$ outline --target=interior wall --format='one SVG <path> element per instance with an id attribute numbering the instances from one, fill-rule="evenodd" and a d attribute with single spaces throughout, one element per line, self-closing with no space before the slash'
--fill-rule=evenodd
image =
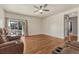
<path id="1" fill-rule="evenodd" d="M 4 14 L 4 10 L 1 8 L 0 9 L 0 28 L 4 28 L 4 16 L 5 18 Z"/>
<path id="2" fill-rule="evenodd" d="M 64 19 L 63 21 L 64 17 L 63 19 L 63 14 L 56 14 L 58 15 L 54 15 L 47 18 L 43 19 L 43 33 L 49 35 L 54 36 L 60 38 L 64 38 Z"/>
<path id="3" fill-rule="evenodd" d="M 63 38 L 64 40 L 64 15 L 69 13 L 76 12 L 78 13 L 78 15 L 79 17 L 79 13 L 78 12 L 79 12 L 79 8 L 73 8 L 75 9 L 71 9 L 57 14 L 51 16 L 44 19 L 43 20 L 42 25 L 43 25 L 42 29 L 43 27 L 43 31 L 41 31 L 45 34 L 53 36 L 60 38 Z M 78 37 L 79 35 L 79 27 L 78 29 Z M 78 24 L 79 26 L 79 22 L 78 20 Z M 79 38 L 78 39 L 79 41 Z M 79 19 L 79 18 L 78 18 L 78 19 Z"/>
<path id="4" fill-rule="evenodd" d="M 78 28 L 77 26 L 78 30 L 77 28 L 78 34 L 78 43 L 79 41 L 79 7 L 78 10 L 78 21 L 77 19 Z"/>
<path id="5" fill-rule="evenodd" d="M 41 28 L 42 30 L 41 25 L 41 19 L 39 18 L 31 17 L 27 17 L 28 23 L 28 29 L 29 35 L 34 35 L 41 34 Z"/>
<path id="6" fill-rule="evenodd" d="M 6 13 L 5 16 L 10 18 L 19 19 L 25 21 L 23 20 L 27 20 L 27 24 L 28 23 L 26 26 L 28 25 L 28 35 L 34 35 L 41 34 L 40 23 L 41 23 L 41 19 L 36 17 L 27 16 L 18 14 L 8 12 L 4 12 Z"/>
<path id="7" fill-rule="evenodd" d="M 27 20 L 28 24 L 28 34 L 31 35 L 44 34 L 50 35 L 53 36 L 60 38 L 64 38 L 64 15 L 72 12 L 76 12 L 74 11 L 78 12 L 78 8 L 76 8 L 66 11 L 53 15 L 46 18 L 42 18 L 44 19 L 35 17 L 27 16 L 19 15 L 15 14 L 7 13 L 7 15 L 5 16 L 17 19 L 20 19 Z M 79 31 L 78 30 L 78 32 L 79 32 Z"/>
<path id="8" fill-rule="evenodd" d="M 17 19 L 20 19 L 27 20 L 28 24 L 28 29 L 29 35 L 43 34 L 45 34 L 58 37 L 60 38 L 64 38 L 64 15 L 72 12 L 76 12 L 74 11 L 78 12 L 78 17 L 79 15 L 79 8 L 75 8 L 73 9 L 59 13 L 46 18 L 42 19 L 34 17 L 26 16 L 13 14 L 7 13 L 7 15 L 5 16 Z M 0 27 L 4 27 L 4 20 L 5 14 L 4 16 L 4 11 L 1 7 L 0 9 Z M 78 38 L 79 36 L 79 26 L 78 28 Z M 78 21 L 78 27 L 79 25 L 79 20 Z M 79 37 L 78 40 L 79 42 Z M 79 17 L 77 18 L 79 19 Z"/>

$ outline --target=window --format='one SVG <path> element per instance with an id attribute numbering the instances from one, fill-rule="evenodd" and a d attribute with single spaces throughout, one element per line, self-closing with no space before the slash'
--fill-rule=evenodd
<path id="1" fill-rule="evenodd" d="M 22 23 L 24 23 L 20 20 L 10 19 L 8 19 L 8 24 L 7 22 L 8 26 L 8 36 L 18 36 L 22 35 L 23 30 L 23 26 Z"/>

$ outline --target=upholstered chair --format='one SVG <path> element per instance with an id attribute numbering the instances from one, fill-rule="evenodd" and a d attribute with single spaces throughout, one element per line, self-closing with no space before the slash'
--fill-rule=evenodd
<path id="1" fill-rule="evenodd" d="M 0 27 L 0 44 L 4 43 L 4 41 L 2 35 L 2 29 Z"/>

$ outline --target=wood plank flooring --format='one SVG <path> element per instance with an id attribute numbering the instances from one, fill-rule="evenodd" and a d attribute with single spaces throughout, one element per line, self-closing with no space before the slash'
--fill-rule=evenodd
<path id="1" fill-rule="evenodd" d="M 54 49 L 59 46 L 62 46 L 64 44 L 64 40 L 62 39 L 58 39 L 60 38 L 53 37 L 46 35 L 40 34 L 42 35 L 27 36 L 29 37 L 22 38 L 22 39 L 24 43 L 24 53 L 27 54 L 51 54 Z"/>

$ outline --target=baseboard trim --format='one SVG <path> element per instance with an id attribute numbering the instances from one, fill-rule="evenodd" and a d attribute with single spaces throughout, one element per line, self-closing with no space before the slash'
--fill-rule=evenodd
<path id="1" fill-rule="evenodd" d="M 38 34 L 36 35 L 30 35 L 25 37 L 29 37 L 38 36 L 46 36 L 58 39 L 64 40 L 65 39 L 54 36 L 49 35 L 45 34 Z"/>

